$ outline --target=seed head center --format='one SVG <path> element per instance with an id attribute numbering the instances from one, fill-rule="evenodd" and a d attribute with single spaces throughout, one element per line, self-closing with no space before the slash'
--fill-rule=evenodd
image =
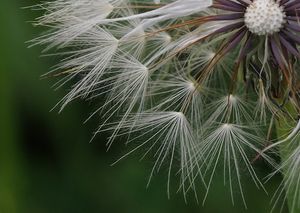
<path id="1" fill-rule="evenodd" d="M 273 0 L 254 0 L 247 8 L 245 14 L 245 24 L 249 30 L 251 32 L 258 35 L 269 35 L 280 31 L 286 21 L 285 18 L 286 16 L 281 6 Z"/>

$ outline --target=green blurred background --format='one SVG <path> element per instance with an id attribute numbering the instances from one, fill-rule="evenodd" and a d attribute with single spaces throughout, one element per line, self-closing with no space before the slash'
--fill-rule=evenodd
<path id="1" fill-rule="evenodd" d="M 73 103 L 60 114 L 55 110 L 50 112 L 51 108 L 61 99 L 68 89 L 68 85 L 57 92 L 51 87 L 57 79 L 40 80 L 40 76 L 48 71 L 59 60 L 54 57 L 40 57 L 40 47 L 28 49 L 25 42 L 37 36 L 40 29 L 33 28 L 29 22 L 41 14 L 40 12 L 20 8 L 38 3 L 34 0 L 2 0 L 0 7 L 0 20 L 1 24 L 0 43 L 0 177 L 0 213 L 92 213 L 96 212 L 133 213 L 137 212 L 146 213 L 156 213 L 199 212 L 203 213 L 240 212 L 256 213 L 269 212 L 271 206 L 270 200 L 275 189 L 282 177 L 277 177 L 266 185 L 269 195 L 260 190 L 256 189 L 250 180 L 245 180 L 245 193 L 248 206 L 248 211 L 244 208 L 238 194 L 234 207 L 232 204 L 229 192 L 223 186 L 222 175 L 219 174 L 205 205 L 197 204 L 192 194 L 185 204 L 182 194 L 173 193 L 169 200 L 166 196 L 166 172 L 162 172 L 153 179 L 149 188 L 146 188 L 147 180 L 151 170 L 153 159 L 147 159 L 141 162 L 138 161 L 140 154 L 136 153 L 112 167 L 109 165 L 129 150 L 124 145 L 116 143 L 110 151 L 106 152 L 105 141 L 106 135 L 102 135 L 96 138 L 93 143 L 89 143 L 93 132 L 99 124 L 96 117 L 86 124 L 83 123 L 95 106 L 88 102 L 78 101 Z M 261 176 L 266 175 L 271 170 L 261 163 L 259 170 Z M 203 197 L 203 192 L 199 183 L 199 198 Z M 172 182 L 173 192 L 178 185 Z M 288 212 L 284 207 L 283 212 Z M 276 208 L 274 212 L 280 212 Z"/>

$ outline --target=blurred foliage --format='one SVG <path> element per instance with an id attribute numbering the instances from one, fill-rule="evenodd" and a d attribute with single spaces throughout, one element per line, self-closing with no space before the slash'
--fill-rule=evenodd
<path id="1" fill-rule="evenodd" d="M 140 212 L 144 213 L 209 212 L 242 212 L 246 211 L 238 195 L 233 207 L 229 192 L 223 186 L 223 181 L 221 172 L 211 192 L 205 205 L 197 204 L 192 193 L 186 204 L 181 193 L 176 193 L 177 184 L 173 183 L 174 190 L 173 196 L 168 200 L 166 193 L 166 175 L 163 171 L 155 177 L 150 186 L 146 189 L 147 179 L 150 173 L 153 159 L 147 159 L 141 162 L 138 161 L 140 155 L 136 153 L 112 167 L 109 165 L 128 150 L 121 141 L 115 144 L 110 151 L 106 153 L 105 140 L 105 135 L 98 136 L 91 144 L 92 131 L 96 129 L 98 123 L 96 117 L 86 124 L 82 123 L 96 107 L 88 102 L 78 101 L 74 103 L 60 114 L 55 110 L 50 112 L 51 108 L 62 98 L 68 88 L 67 86 L 55 92 L 51 87 L 57 79 L 49 79 L 41 80 L 40 76 L 48 71 L 57 62 L 58 58 L 40 57 L 41 48 L 28 48 L 25 42 L 37 36 L 40 29 L 34 29 L 29 22 L 40 15 L 40 11 L 33 11 L 21 8 L 39 3 L 34 0 L 8 0 L 1 3 L 0 15 L 1 25 L 0 40 L 1 44 L 0 59 L 0 171 L 0 213 L 65 213 L 120 212 L 124 213 Z M 245 180 L 245 192 L 248 205 L 248 212 L 259 213 L 270 212 L 270 198 L 280 180 L 279 176 L 266 184 L 269 195 L 255 188 L 250 180 Z M 270 170 L 265 164 L 261 162 L 260 169 L 261 176 L 267 175 Z M 199 200 L 203 197 L 203 191 L 199 190 Z"/>

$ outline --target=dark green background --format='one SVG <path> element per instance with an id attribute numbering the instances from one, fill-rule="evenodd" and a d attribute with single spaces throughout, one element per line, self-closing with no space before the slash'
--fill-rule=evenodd
<path id="1" fill-rule="evenodd" d="M 149 159 L 139 162 L 139 152 L 133 155 L 112 167 L 109 165 L 128 150 L 122 143 L 116 143 L 110 151 L 106 152 L 105 141 L 106 135 L 98 136 L 93 143 L 89 143 L 92 133 L 97 127 L 97 118 L 92 119 L 88 124 L 82 124 L 89 114 L 97 106 L 87 102 L 79 101 L 75 102 L 60 114 L 55 110 L 50 112 L 51 108 L 63 97 L 67 90 L 67 86 L 58 91 L 54 91 L 51 87 L 57 79 L 40 80 L 40 76 L 49 71 L 59 58 L 40 58 L 40 47 L 28 49 L 25 42 L 37 36 L 40 29 L 33 28 L 29 22 L 38 16 L 40 12 L 20 8 L 38 3 L 34 0 L 2 0 L 0 6 L 1 31 L 0 36 L 0 163 L 0 213 L 89 213 L 100 212 L 133 213 L 137 212 L 146 213 L 207 212 L 242 212 L 257 213 L 270 212 L 270 198 L 281 177 L 277 177 L 266 185 L 270 195 L 268 196 L 261 190 L 257 190 L 251 181 L 245 181 L 245 191 L 248 207 L 247 212 L 238 197 L 233 208 L 229 193 L 223 186 L 221 173 L 218 177 L 205 205 L 197 204 L 191 195 L 186 205 L 181 194 L 173 193 L 171 199 L 167 199 L 166 188 L 166 172 L 162 172 L 154 178 L 149 188 L 146 189 L 147 178 L 150 173 L 153 159 Z M 262 162 L 259 171 L 262 177 L 270 171 Z M 203 192 L 199 191 L 199 198 L 203 197 Z"/>

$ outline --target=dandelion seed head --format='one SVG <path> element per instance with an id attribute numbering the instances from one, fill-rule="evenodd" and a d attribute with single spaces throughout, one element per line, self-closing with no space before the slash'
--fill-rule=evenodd
<path id="1" fill-rule="evenodd" d="M 253 33 L 259 35 L 265 35 L 272 34 L 275 32 L 279 32 L 285 22 L 286 22 L 285 17 L 286 16 L 284 12 L 283 13 L 283 9 L 278 3 L 273 0 L 254 0 L 247 8 L 247 9 L 245 13 L 245 23 L 249 30 Z"/>
<path id="2" fill-rule="evenodd" d="M 290 120 L 299 115 L 289 110 L 299 111 L 300 106 L 299 76 L 295 68 L 299 65 L 299 35 L 300 29 L 298 12 L 300 8 L 299 0 L 174 0 L 170 1 L 86 0 L 56 0 L 38 5 L 38 8 L 45 10 L 45 14 L 37 20 L 36 24 L 48 27 L 49 31 L 32 41 L 33 45 L 40 44 L 46 46 L 44 51 L 55 51 L 55 55 L 63 58 L 49 75 L 62 76 L 58 88 L 68 82 L 73 83 L 69 93 L 59 103 L 62 108 L 75 99 L 79 98 L 91 101 L 98 97 L 102 99 L 99 107 L 91 116 L 99 114 L 101 120 L 97 134 L 108 130 L 111 134 L 107 143 L 108 149 L 118 137 L 127 135 L 126 145 L 134 141 L 139 144 L 122 159 L 141 147 L 147 147 L 143 157 L 149 155 L 154 151 L 155 162 L 149 179 L 167 163 L 168 175 L 168 196 L 170 181 L 174 167 L 179 168 L 176 174 L 180 173 L 180 189 L 185 195 L 190 189 L 195 190 L 196 180 L 199 176 L 208 193 L 214 174 L 222 163 L 225 179 L 229 181 L 233 201 L 233 184 L 237 185 L 245 203 L 241 176 L 246 169 L 257 187 L 262 187 L 252 162 L 253 154 L 257 154 L 270 162 L 269 158 L 261 151 L 273 134 L 274 122 L 284 116 Z M 298 166 L 300 162 L 295 154 L 288 160 Z M 300 122 L 289 137 L 293 137 L 300 128 Z M 262 126 L 261 130 L 257 130 L 256 126 Z"/>

